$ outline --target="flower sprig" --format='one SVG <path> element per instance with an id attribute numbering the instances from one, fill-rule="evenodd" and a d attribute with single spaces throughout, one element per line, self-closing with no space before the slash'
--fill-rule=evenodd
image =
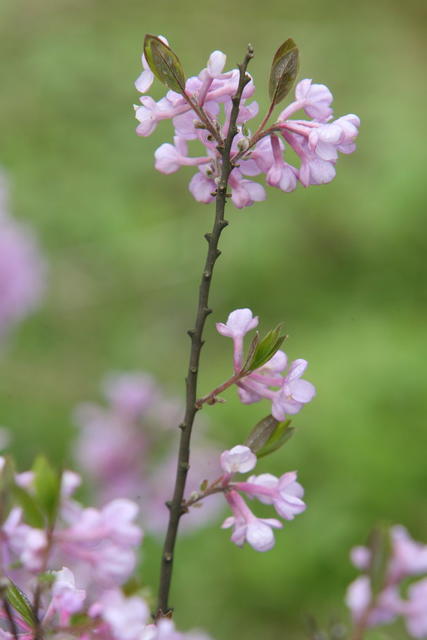
<path id="1" fill-rule="evenodd" d="M 287 192 L 294 191 L 298 181 L 304 186 L 328 183 L 335 177 L 335 166 L 339 152 L 346 154 L 353 152 L 360 122 L 357 116 L 350 114 L 332 121 L 332 93 L 325 85 L 313 83 L 311 79 L 303 79 L 296 85 L 295 100 L 282 110 L 273 125 L 266 126 L 274 109 L 288 94 L 297 76 L 299 54 L 295 44 L 291 38 L 279 48 L 274 57 L 270 75 L 270 106 L 260 125 L 252 135 L 247 123 L 257 115 L 259 109 L 257 101 L 248 103 L 256 91 L 252 77 L 244 89 L 237 119 L 238 131 L 233 140 L 231 158 L 233 166 L 229 179 L 232 203 L 239 209 L 266 198 L 264 187 L 250 178 L 264 174 L 267 184 Z M 144 137 L 150 135 L 161 120 L 171 119 L 174 127 L 173 143 L 164 143 L 155 151 L 155 168 L 166 175 L 175 172 L 182 166 L 193 166 L 199 169 L 190 181 L 189 190 L 198 202 L 208 203 L 214 200 L 221 171 L 221 150 L 228 132 L 233 97 L 236 93 L 239 77 L 239 69 L 224 71 L 226 56 L 220 51 L 214 51 L 209 58 L 206 67 L 196 76 L 186 79 L 179 59 L 162 36 L 147 36 L 142 57 L 143 72 L 136 81 L 136 87 L 143 95 L 149 90 L 155 75 L 170 88 L 166 96 L 157 102 L 145 95 L 140 97 L 140 105 L 135 105 L 135 114 L 138 121 L 137 134 Z M 289 146 L 300 159 L 299 167 L 295 167 L 283 158 Z M 203 147 L 202 155 L 189 156 L 189 144 L 197 140 Z M 291 119 L 292 115 L 302 110 L 309 119 Z"/>

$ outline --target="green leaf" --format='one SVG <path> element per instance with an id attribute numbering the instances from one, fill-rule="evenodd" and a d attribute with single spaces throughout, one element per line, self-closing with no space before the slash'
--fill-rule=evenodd
<path id="1" fill-rule="evenodd" d="M 293 435 L 295 431 L 295 428 L 291 427 L 290 428 L 291 420 L 287 420 L 279 423 L 274 431 L 271 436 L 265 444 L 257 453 L 257 458 L 263 457 L 272 453 L 276 451 L 284 445 Z"/>
<path id="2" fill-rule="evenodd" d="M 15 484 L 12 489 L 13 494 L 20 507 L 22 508 L 26 524 L 36 528 L 43 529 L 45 526 L 45 519 L 41 510 L 35 498 L 21 486 Z"/>
<path id="3" fill-rule="evenodd" d="M 144 41 L 144 54 L 148 64 L 152 72 L 161 82 L 174 91 L 182 94 L 185 90 L 185 76 L 183 68 L 179 59 L 172 49 L 156 36 L 147 34 Z"/>
<path id="4" fill-rule="evenodd" d="M 10 605 L 16 610 L 27 623 L 33 627 L 37 622 L 33 609 L 30 602 L 26 596 L 17 586 L 12 580 L 8 579 L 8 585 L 6 591 L 5 596 Z"/>
<path id="5" fill-rule="evenodd" d="M 257 423 L 250 433 L 245 443 L 258 458 L 263 457 L 277 450 L 293 435 L 294 429 L 290 427 L 291 420 L 280 422 L 271 415 L 268 415 Z"/>
<path id="6" fill-rule="evenodd" d="M 209 485 L 209 481 L 206 479 L 204 479 L 201 483 L 199 487 L 199 491 L 203 493 L 205 492 Z"/>
<path id="7" fill-rule="evenodd" d="M 12 489 L 14 482 L 14 465 L 12 460 L 8 455 L 4 459 L 4 464 L 0 471 L 0 525 L 6 518 L 12 505 Z"/>
<path id="8" fill-rule="evenodd" d="M 246 360 L 242 368 L 242 372 L 248 371 L 248 368 L 253 359 L 257 347 L 258 347 L 260 340 L 259 336 L 259 332 L 257 331 L 250 344 L 247 355 Z"/>
<path id="9" fill-rule="evenodd" d="M 35 461 L 33 466 L 34 480 L 35 497 L 41 509 L 46 516 L 47 522 L 50 526 L 54 524 L 59 506 L 61 485 L 61 477 L 59 473 L 55 471 L 48 461 L 44 456 L 39 456 Z"/>
<path id="10" fill-rule="evenodd" d="M 391 544 L 389 528 L 384 525 L 377 525 L 372 531 L 369 537 L 368 544 L 371 554 L 369 569 L 369 575 L 371 583 L 372 593 L 374 597 L 383 589 L 386 582 L 389 562 L 391 554 Z"/>
<path id="11" fill-rule="evenodd" d="M 268 332 L 262 339 L 257 341 L 253 340 L 251 346 L 250 353 L 241 373 L 247 374 L 262 366 L 271 359 L 278 350 L 286 337 L 286 334 L 282 334 L 283 324 L 281 323 L 274 329 Z"/>
<path id="12" fill-rule="evenodd" d="M 274 432 L 279 423 L 274 417 L 270 414 L 258 422 L 251 431 L 244 444 L 252 450 L 252 452 L 256 454 L 266 443 Z"/>
<path id="13" fill-rule="evenodd" d="M 275 106 L 284 99 L 291 89 L 298 73 L 299 63 L 299 51 L 294 41 L 290 37 L 278 49 L 273 59 L 270 75 L 269 84 L 269 93 L 272 105 Z"/>

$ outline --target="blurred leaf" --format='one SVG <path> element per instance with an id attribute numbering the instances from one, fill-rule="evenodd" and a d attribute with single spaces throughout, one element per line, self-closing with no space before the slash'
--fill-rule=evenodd
<path id="1" fill-rule="evenodd" d="M 33 627 L 37 622 L 30 602 L 24 593 L 14 584 L 12 580 L 8 579 L 9 584 L 6 590 L 5 596 L 10 605 L 20 614 L 24 621 Z"/>
<path id="2" fill-rule="evenodd" d="M 14 482 L 14 466 L 12 458 L 9 456 L 4 457 L 4 463 L 2 468 L 0 471 L 0 525 L 6 518 L 12 505 L 12 490 Z"/>
<path id="3" fill-rule="evenodd" d="M 278 423 L 277 427 L 272 434 L 265 444 L 257 453 L 257 458 L 263 457 L 272 453 L 276 451 L 280 448 L 291 438 L 295 431 L 294 427 L 290 427 L 291 422 L 288 418 L 288 420 Z"/>
<path id="4" fill-rule="evenodd" d="M 373 598 L 383 589 L 386 582 L 389 560 L 391 556 L 391 544 L 389 527 L 384 525 L 377 525 L 372 531 L 369 537 L 368 546 L 371 552 L 371 557 L 369 569 L 369 575 L 371 584 Z"/>
<path id="5" fill-rule="evenodd" d="M 271 415 L 268 415 L 257 423 L 250 433 L 245 443 L 258 457 L 263 457 L 277 450 L 293 435 L 294 429 L 290 428 L 291 420 L 280 422 Z"/>
<path id="6" fill-rule="evenodd" d="M 274 417 L 270 414 L 258 422 L 251 431 L 244 444 L 252 450 L 256 454 L 266 443 L 273 433 L 279 423 Z"/>
<path id="7" fill-rule="evenodd" d="M 201 483 L 199 489 L 203 494 L 209 486 L 209 481 L 206 479 L 204 479 Z"/>
<path id="8" fill-rule="evenodd" d="M 246 362 L 242 370 L 246 374 L 251 372 L 259 368 L 269 361 L 279 349 L 281 345 L 286 337 L 286 334 L 282 334 L 283 322 L 274 329 L 270 331 L 260 340 L 255 337 L 251 344 L 250 351 Z"/>
<path id="9" fill-rule="evenodd" d="M 276 105 L 284 99 L 289 92 L 293 85 L 297 75 L 299 66 L 299 51 L 294 41 L 290 37 L 278 49 L 273 59 L 270 75 L 269 84 L 269 93 L 272 105 Z"/>
<path id="10" fill-rule="evenodd" d="M 36 528 L 43 529 L 45 526 L 45 520 L 38 504 L 34 497 L 22 487 L 15 484 L 12 489 L 14 497 L 23 511 L 25 523 Z"/>
<path id="11" fill-rule="evenodd" d="M 147 34 L 144 41 L 144 52 L 148 65 L 155 76 L 164 84 L 171 89 L 182 94 L 185 90 L 185 76 L 183 68 L 179 59 L 169 46 L 164 43 L 157 37 L 153 35 Z"/>
<path id="12" fill-rule="evenodd" d="M 40 507 L 46 516 L 49 526 L 53 525 L 55 521 L 60 500 L 61 480 L 61 476 L 50 464 L 44 456 L 39 456 L 35 461 L 33 466 L 35 497 Z"/>

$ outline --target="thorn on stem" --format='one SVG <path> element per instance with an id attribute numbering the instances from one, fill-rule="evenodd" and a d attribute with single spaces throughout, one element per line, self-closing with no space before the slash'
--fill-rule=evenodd
<path id="1" fill-rule="evenodd" d="M 204 313 L 206 317 L 212 313 L 214 311 L 210 308 L 206 308 L 205 306 L 204 311 Z"/>
<path id="2" fill-rule="evenodd" d="M 190 467 L 189 463 L 184 461 L 180 462 L 180 468 L 186 471 L 188 471 Z"/>
<path id="3" fill-rule="evenodd" d="M 212 234 L 211 233 L 207 233 L 205 234 L 203 235 L 209 244 L 212 238 Z"/>
<path id="4" fill-rule="evenodd" d="M 194 366 L 190 367 L 190 370 L 192 374 L 196 374 L 198 370 L 198 368 Z"/>
<path id="5" fill-rule="evenodd" d="M 195 334 L 195 331 L 193 329 L 189 329 L 187 332 L 187 334 L 191 337 L 189 338 L 193 338 Z"/>
<path id="6" fill-rule="evenodd" d="M 169 563 L 172 562 L 173 558 L 173 554 L 170 552 L 165 552 L 164 554 L 164 558 L 165 562 Z"/>
<path id="7" fill-rule="evenodd" d="M 186 428 L 186 424 L 187 423 L 183 422 L 179 425 L 179 429 L 182 431 L 184 431 Z"/>

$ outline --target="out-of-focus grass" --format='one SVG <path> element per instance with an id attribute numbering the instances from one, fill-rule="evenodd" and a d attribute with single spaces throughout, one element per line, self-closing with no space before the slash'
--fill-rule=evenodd
<path id="1" fill-rule="evenodd" d="M 61 463 L 69 459 L 68 448 L 74 432 L 69 417 L 76 402 L 97 397 L 99 380 L 110 369 L 145 369 L 153 372 L 171 393 L 181 393 L 188 346 L 185 331 L 191 322 L 205 242 L 201 238 L 210 226 L 212 209 L 195 203 L 186 190 L 191 170 L 166 177 L 153 171 L 153 152 L 172 132 L 167 123 L 146 140 L 135 137 L 132 104 L 137 98 L 132 83 L 140 71 L 139 58 L 144 32 L 166 34 L 190 74 L 198 72 L 213 48 L 227 51 L 230 65 L 240 60 L 248 40 L 257 50 L 252 69 L 263 109 L 269 64 L 276 46 L 292 35 L 302 51 L 302 75 L 326 84 L 334 91 L 337 116 L 352 111 L 363 119 L 357 154 L 340 159 L 335 182 L 286 195 L 270 189 L 267 201 L 243 212 L 229 209 L 230 228 L 224 233 L 212 298 L 215 320 L 223 320 L 231 309 L 247 305 L 260 315 L 265 328 L 284 318 L 290 336 L 286 348 L 291 357 L 305 357 L 311 362 L 307 377 L 318 386 L 318 398 L 295 419 L 299 432 L 283 451 L 258 466 L 276 473 L 297 468 L 307 493 L 308 512 L 277 534 L 277 548 L 265 555 L 230 545 L 227 533 L 214 529 L 180 542 L 172 600 L 180 626 L 204 626 L 218 638 L 304 638 L 303 616 L 314 613 L 323 622 L 346 615 L 342 603 L 344 589 L 354 574 L 348 562 L 348 547 L 361 542 L 376 519 L 406 523 L 415 537 L 426 538 L 425 394 L 426 236 L 424 198 L 424 149 L 418 140 L 424 119 L 422 43 L 425 3 L 369 2 L 290 3 L 226 2 L 196 6 L 192 1 L 153 3 L 104 0 L 2 0 L 0 7 L 1 146 L 0 161 L 11 177 L 13 212 L 35 226 L 50 263 L 49 294 L 44 308 L 20 328 L 0 361 L 0 422 L 13 429 L 15 453 L 23 466 L 41 449 Z M 208 409 L 214 436 L 227 447 L 237 443 L 268 407 L 241 407 L 231 395 L 227 404 Z M 200 388 L 206 390 L 226 376 L 230 368 L 230 343 L 216 335 L 209 321 Z M 143 572 L 147 582 L 156 582 L 159 546 L 148 540 Z"/>

